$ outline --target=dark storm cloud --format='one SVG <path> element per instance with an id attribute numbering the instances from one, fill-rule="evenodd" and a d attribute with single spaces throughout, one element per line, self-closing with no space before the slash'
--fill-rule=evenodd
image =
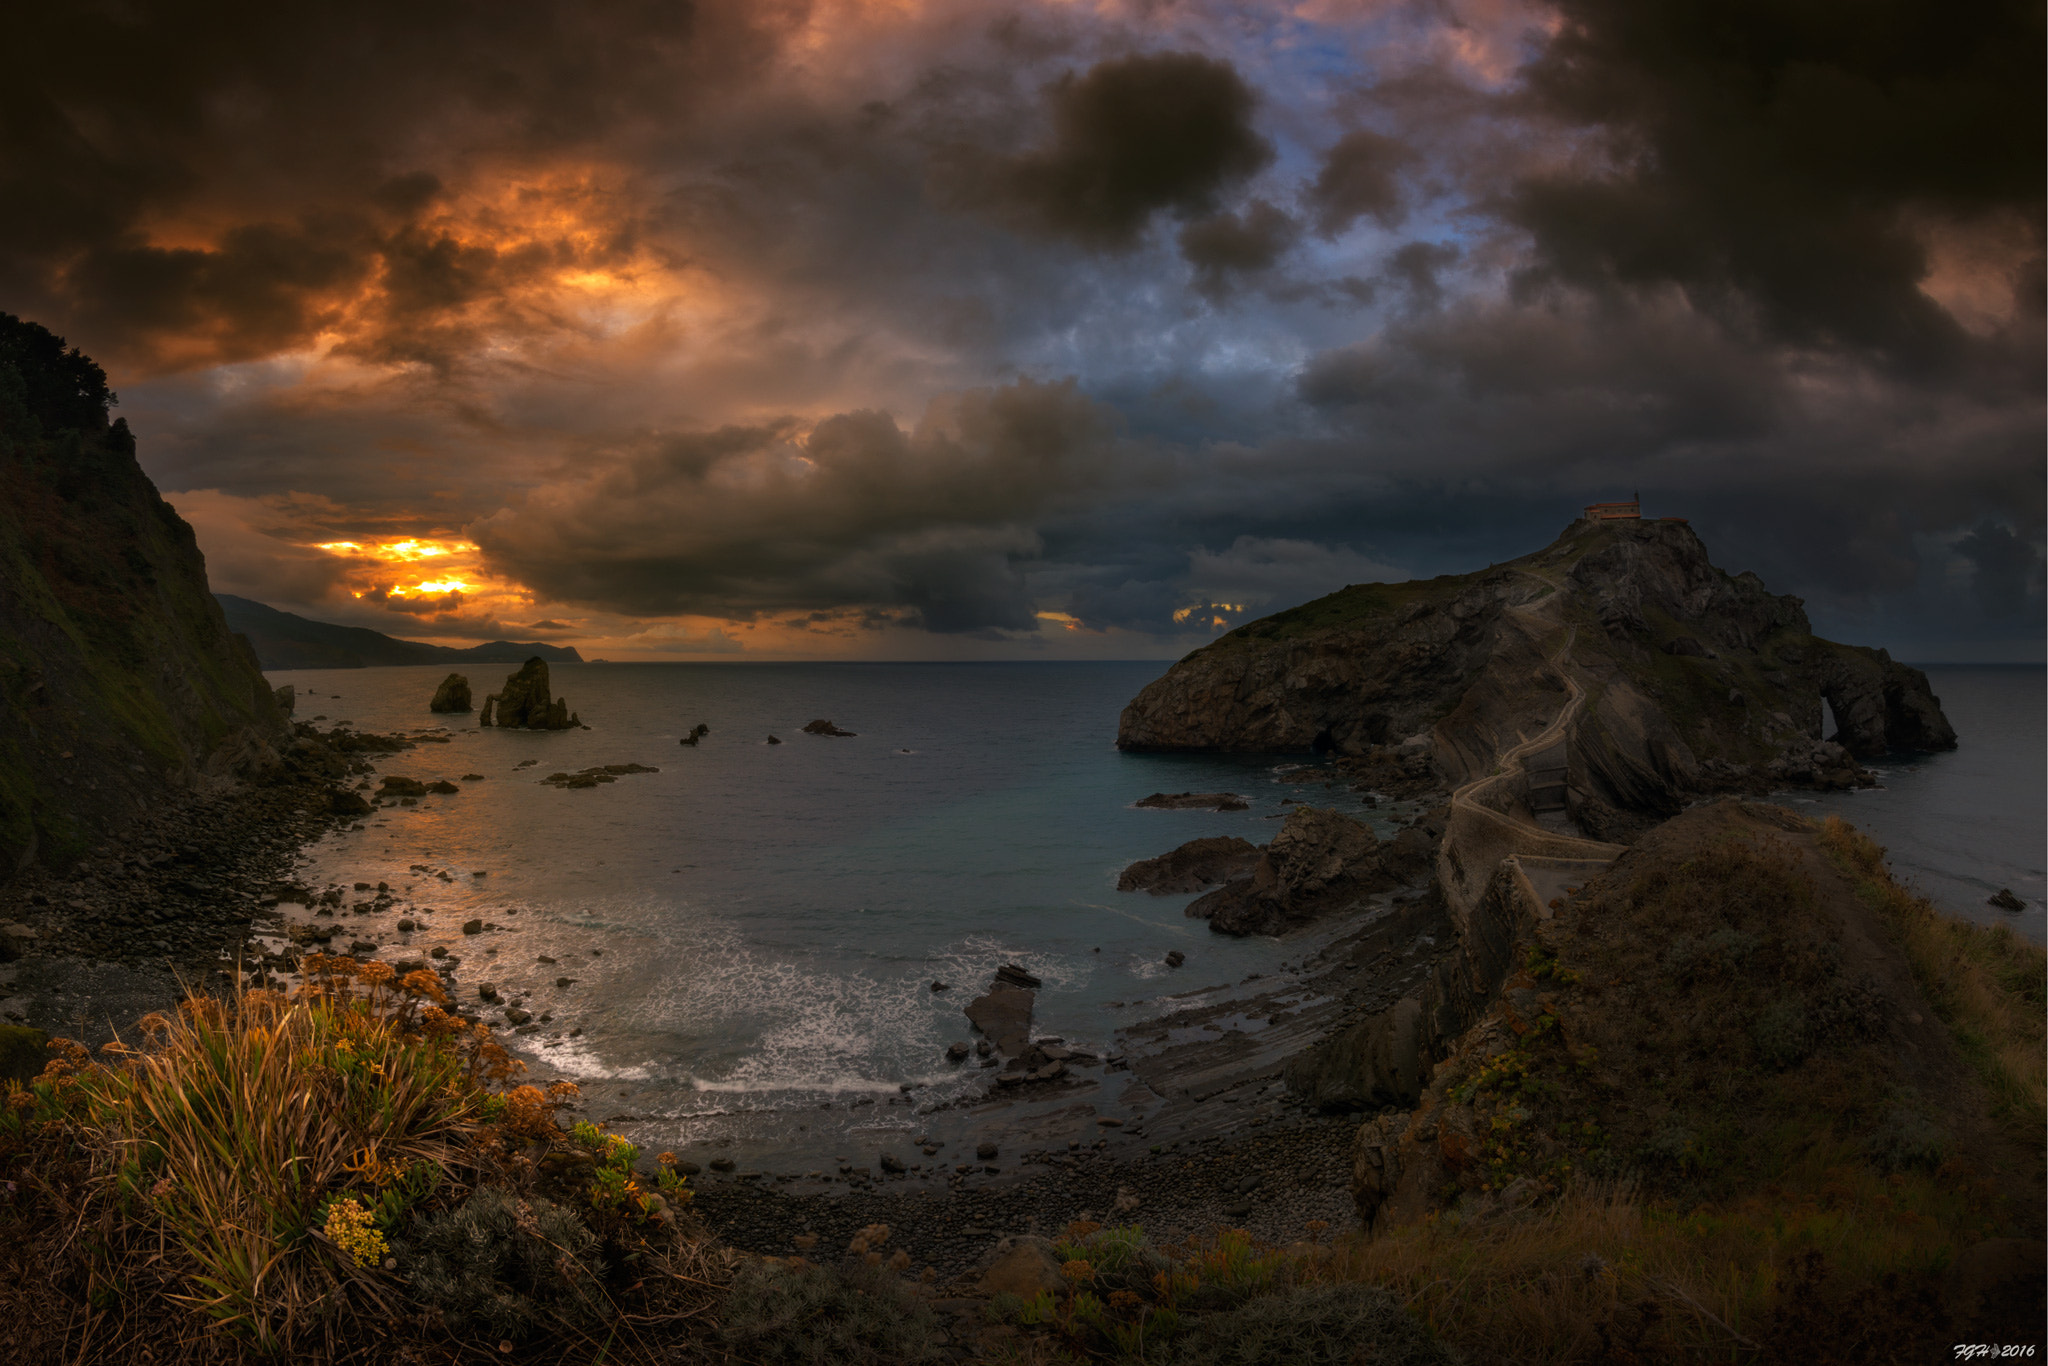
<path id="1" fill-rule="evenodd" d="M 88 3 L 30 7 L 11 14 L 0 78 L 0 290 L 19 305 L 88 323 L 101 352 L 174 363 L 256 357 L 300 342 L 332 323 L 339 297 L 381 275 L 392 331 L 418 318 L 420 304 L 435 308 L 500 286 L 505 263 L 450 259 L 449 245 L 405 224 L 432 205 L 436 165 L 569 156 L 658 119 L 682 120 L 761 65 L 789 11 L 776 5 L 638 0 L 598 7 L 436 0 L 297 6 L 175 0 L 142 6 Z M 192 212 L 210 225 L 203 242 L 166 244 L 145 235 Z"/>
<path id="2" fill-rule="evenodd" d="M 1166 210 L 1190 216 L 1208 210 L 1222 193 L 1270 163 L 1274 150 L 1252 125 L 1257 95 L 1230 63 L 1195 53 L 1169 52 L 1103 60 L 1081 75 L 1068 74 L 1047 92 L 1051 128 L 1048 142 L 987 170 L 986 193 L 1036 230 L 1107 252 L 1135 248 L 1154 215 Z"/>
<path id="3" fill-rule="evenodd" d="M 2039 623 L 2043 593 L 2043 552 L 2005 526 L 1988 522 L 1981 524 L 1957 544 L 1956 551 L 1972 566 L 1971 589 L 1987 618 L 2010 622 L 2026 618 L 2029 624 Z"/>
<path id="4" fill-rule="evenodd" d="M 1368 130 L 1360 130 L 1348 134 L 1330 148 L 1314 181 L 1306 189 L 1303 196 L 1315 212 L 1318 233 L 1334 239 L 1361 218 L 1370 216 L 1389 229 L 1401 222 L 1403 205 L 1398 173 L 1416 157 L 1404 143 Z"/>
<path id="5" fill-rule="evenodd" d="M 1285 213 L 1264 199 L 1254 199 L 1239 212 L 1222 213 L 1190 222 L 1183 227 L 1177 239 L 1182 256 L 1195 269 L 1197 289 L 1213 298 L 1226 294 L 1240 279 L 1269 271 L 1299 236 L 1299 225 Z"/>
<path id="6" fill-rule="evenodd" d="M 910 432 L 880 412 L 849 412 L 822 421 L 800 442 L 772 428 L 732 428 L 666 439 L 595 465 L 588 477 L 538 490 L 524 504 L 478 522 L 470 531 L 492 567 L 557 600 L 652 615 L 682 613 L 740 618 L 819 607 L 893 606 L 931 632 L 1029 631 L 1036 622 L 1022 567 L 1043 553 L 1037 522 L 1137 476 L 1144 457 L 1117 439 L 1115 417 L 1071 385 L 1026 382 L 939 402 Z"/>
<path id="7" fill-rule="evenodd" d="M 1839 5 L 1710 0 L 1560 0 L 1562 27 L 1525 76 L 1532 109 L 1608 134 L 1607 167 L 1531 175 L 1511 191 L 1506 215 L 1533 233 L 1544 273 L 1589 288 L 1678 286 L 1696 306 L 1772 342 L 1847 349 L 1911 371 L 1952 365 L 1972 348 L 1954 319 L 1918 288 L 1930 268 L 1922 224 L 1970 226 L 2001 214 L 2019 215 L 2040 234 L 2043 188 L 2043 12 L 2028 0 L 1987 0 L 1941 6 L 1906 0 Z"/>
<path id="8" fill-rule="evenodd" d="M 206 516 L 201 541 L 231 590 L 369 610 L 318 543 L 471 534 L 504 580 L 452 608 L 386 592 L 381 619 L 460 635 L 494 611 L 586 632 L 608 613 L 724 616 L 874 643 L 905 625 L 955 636 L 1035 634 L 1039 611 L 1188 644 L 1190 623 L 1277 607 L 1366 576 L 1462 570 L 1541 545 L 1586 499 L 1642 489 L 1656 509 L 1691 516 L 1721 561 L 1808 596 L 1817 615 L 1907 629 L 1947 620 L 2038 634 L 2042 527 L 2040 14 L 2009 5 L 1560 0 L 1556 7 L 1407 0 L 1272 27 L 1228 0 L 1025 8 L 997 22 L 970 0 L 898 5 L 368 3 L 301 9 L 177 4 L 44 9 L 0 53 L 0 308 L 42 316 L 111 364 L 153 475 Z M 714 632 L 639 622 L 647 649 L 737 648 Z"/>

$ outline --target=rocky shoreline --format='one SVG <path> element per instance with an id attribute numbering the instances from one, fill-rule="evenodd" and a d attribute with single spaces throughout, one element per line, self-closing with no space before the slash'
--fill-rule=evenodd
<path id="1" fill-rule="evenodd" d="M 267 780 L 215 794 L 183 793 L 132 823 L 65 871 L 31 866 L 0 889 L 0 922 L 16 928 L 0 937 L 0 1020 L 67 1035 L 95 1047 L 141 1014 L 174 1005 L 188 986 L 224 986 L 236 962 L 260 972 L 285 966 L 246 952 L 254 928 L 280 919 L 279 902 L 307 894 L 292 881 L 299 852 L 338 824 L 347 825 L 370 808 L 338 782 L 372 771 L 367 757 L 411 747 L 410 740 L 300 725 L 278 769 Z"/>

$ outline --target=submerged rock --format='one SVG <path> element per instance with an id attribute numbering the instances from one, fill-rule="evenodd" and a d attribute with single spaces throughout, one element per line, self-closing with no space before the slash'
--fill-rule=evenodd
<path id="1" fill-rule="evenodd" d="M 516 673 L 509 676 L 500 691 L 486 697 L 479 721 L 480 726 L 550 730 L 562 730 L 580 726 L 580 719 L 569 710 L 566 699 L 552 699 L 548 663 L 538 656 L 527 660 Z"/>
<path id="2" fill-rule="evenodd" d="M 1143 809 L 1239 811 L 1248 809 L 1248 803 L 1241 797 L 1232 793 L 1202 793 L 1184 792 L 1177 794 L 1154 793 L 1136 802 L 1136 806 Z"/>
<path id="3" fill-rule="evenodd" d="M 438 687 L 430 703 L 430 711 L 437 713 L 468 712 L 472 710 L 472 695 L 469 680 L 459 673 L 450 673 Z"/>

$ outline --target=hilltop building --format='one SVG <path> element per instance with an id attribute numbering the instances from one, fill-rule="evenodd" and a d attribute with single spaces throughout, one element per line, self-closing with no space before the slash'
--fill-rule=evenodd
<path id="1" fill-rule="evenodd" d="M 1598 502 L 1586 505 L 1583 515 L 1586 520 L 1637 520 L 1641 518 L 1639 494 L 1635 499 L 1624 502 Z"/>

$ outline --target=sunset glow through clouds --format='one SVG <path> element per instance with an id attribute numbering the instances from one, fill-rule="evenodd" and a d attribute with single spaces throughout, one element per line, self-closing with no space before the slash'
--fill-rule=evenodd
<path id="1" fill-rule="evenodd" d="M 0 217 L 1 308 L 46 323 L 107 366 L 146 468 L 195 527 L 217 587 L 307 615 L 455 644 L 530 629 L 610 657 L 1175 657 L 1236 624 L 1361 581 L 1466 571 L 1546 543 L 1584 503 L 1640 490 L 1649 507 L 1689 518 L 1722 560 L 1803 597 L 1818 630 L 1886 643 L 1904 658 L 2038 658 L 2044 611 L 2041 8 L 1984 0 L 1945 20 L 1925 0 L 1720 11 L 1670 0 L 1024 1 L 995 13 L 978 0 L 479 8 L 420 0 L 401 25 L 375 8 L 49 10 L 10 165 L 23 214 Z"/>

